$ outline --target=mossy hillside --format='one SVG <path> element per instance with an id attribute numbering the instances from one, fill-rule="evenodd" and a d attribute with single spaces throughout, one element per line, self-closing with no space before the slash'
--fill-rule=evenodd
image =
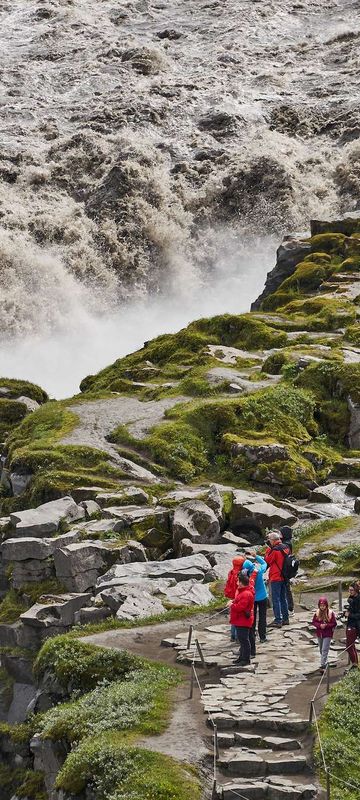
<path id="1" fill-rule="evenodd" d="M 331 794 L 332 800 L 358 800 L 360 793 L 360 752 L 358 734 L 358 711 L 360 688 L 360 670 L 352 670 L 347 676 L 333 687 L 324 709 L 320 717 L 319 727 L 325 760 L 331 771 L 333 777 L 331 783 Z M 318 750 L 317 755 L 318 767 L 321 779 L 325 784 L 325 777 L 323 772 L 321 755 Z M 346 786 L 347 782 L 353 786 Z"/>
<path id="2" fill-rule="evenodd" d="M 25 396 L 30 398 L 41 404 L 47 402 L 48 396 L 46 392 L 39 386 L 28 381 L 24 380 L 11 379 L 2 377 L 0 377 L 0 387 L 7 389 L 6 398 L 11 399 L 17 398 L 21 396 Z"/>
<path id="3" fill-rule="evenodd" d="M 18 402 L 17 398 L 23 397 L 27 397 L 41 404 L 45 403 L 48 399 L 47 393 L 38 386 L 27 381 L 9 379 L 0 377 L 0 441 L 7 437 L 12 430 L 21 422 L 29 412 L 25 403 Z"/>
<path id="4" fill-rule="evenodd" d="M 7 498 L 2 501 L 2 513 L 15 508 L 39 504 L 66 495 L 74 486 L 87 485 L 96 485 L 106 488 L 115 489 L 118 485 L 118 479 L 124 475 L 120 470 L 110 463 L 107 453 L 85 446 L 60 445 L 59 440 L 71 432 L 78 422 L 78 416 L 68 409 L 64 401 L 59 402 L 51 401 L 28 416 L 15 429 L 6 441 L 9 452 L 8 461 L 10 469 L 14 471 L 19 470 L 27 472 L 34 476 L 25 494 L 18 498 Z"/>
<path id="5" fill-rule="evenodd" d="M 142 349 L 117 361 L 94 376 L 89 376 L 83 380 L 80 387 L 83 392 L 108 390 L 113 391 L 124 391 L 124 386 L 117 381 L 157 381 L 177 378 L 182 381 L 177 393 L 187 390 L 190 394 L 199 395 L 213 391 L 203 384 L 194 383 L 201 380 L 201 368 L 212 366 L 215 360 L 210 357 L 207 347 L 209 343 L 244 348 L 251 351 L 283 346 L 286 342 L 286 334 L 271 327 L 261 320 L 253 318 L 251 314 L 237 315 L 224 314 L 213 318 L 197 320 L 184 329 L 175 334 L 165 334 L 145 344 Z"/>

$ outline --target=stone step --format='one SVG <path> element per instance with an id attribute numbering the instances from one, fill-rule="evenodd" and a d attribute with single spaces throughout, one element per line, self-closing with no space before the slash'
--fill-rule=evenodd
<path id="1" fill-rule="evenodd" d="M 242 731 L 247 730 L 252 731 L 260 729 L 276 732 L 280 731 L 295 735 L 308 731 L 310 727 L 308 719 L 295 718 L 289 717 L 281 717 L 254 716 L 246 715 L 232 716 L 224 712 L 221 712 L 212 714 L 212 718 L 219 731 L 227 731 L 234 730 Z M 212 725 L 211 720 L 207 720 L 207 724 Z"/>
<path id="2" fill-rule="evenodd" d="M 317 788 L 312 784 L 294 784 L 284 779 L 284 780 L 276 784 L 273 780 L 267 781 L 237 781 L 228 782 L 218 786 L 217 792 L 219 800 L 236 800 L 237 796 L 251 800 L 312 800 L 318 796 Z"/>
<path id="3" fill-rule="evenodd" d="M 303 771 L 307 766 L 307 761 L 305 756 L 299 755 L 277 753 L 267 754 L 262 751 L 261 753 L 256 753 L 242 749 L 231 748 L 220 755 L 218 762 L 219 768 L 239 777 L 250 777 L 254 778 L 263 777 L 266 775 L 283 775 L 296 774 Z"/>
<path id="4" fill-rule="evenodd" d="M 280 737 L 265 737 L 261 736 L 235 732 L 234 737 L 234 743 L 250 748 L 270 749 L 275 751 L 282 750 L 288 751 L 301 749 L 301 743 L 295 739 Z"/>

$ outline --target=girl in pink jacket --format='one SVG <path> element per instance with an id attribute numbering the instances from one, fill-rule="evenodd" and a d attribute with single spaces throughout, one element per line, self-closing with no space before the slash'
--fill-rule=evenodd
<path id="1" fill-rule="evenodd" d="M 319 645 L 321 662 L 320 672 L 324 673 L 327 665 L 328 655 L 335 628 L 337 624 L 335 615 L 333 611 L 329 609 L 328 601 L 326 597 L 320 597 L 318 604 L 318 608 L 313 617 L 312 623 L 315 627 Z"/>

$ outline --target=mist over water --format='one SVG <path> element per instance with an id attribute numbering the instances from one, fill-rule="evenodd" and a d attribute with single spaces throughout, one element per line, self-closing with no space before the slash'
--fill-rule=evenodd
<path id="1" fill-rule="evenodd" d="M 37 383 L 44 387 L 52 397 L 61 398 L 70 396 L 78 391 L 79 383 L 86 375 L 97 371 L 116 359 L 141 347 L 145 341 L 161 333 L 174 332 L 197 318 L 226 312 L 239 313 L 249 310 L 250 303 L 261 291 L 266 274 L 273 264 L 275 239 L 268 237 L 246 244 L 237 241 L 236 251 L 234 241 L 230 241 L 213 273 L 209 274 L 205 282 L 194 276 L 187 286 L 181 281 L 173 285 L 168 296 L 152 295 L 123 304 L 116 312 L 110 307 L 109 311 L 100 314 L 86 308 L 81 290 L 73 293 L 70 284 L 69 305 L 70 313 L 58 325 L 56 330 L 50 329 L 47 335 L 30 335 L 9 341 L 0 347 L 0 374 L 16 378 L 20 377 Z"/>

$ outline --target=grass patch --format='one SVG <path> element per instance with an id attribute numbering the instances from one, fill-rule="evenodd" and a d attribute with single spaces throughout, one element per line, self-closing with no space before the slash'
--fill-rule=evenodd
<path id="1" fill-rule="evenodd" d="M 329 698 L 321 715 L 319 725 L 326 763 L 328 764 L 332 774 L 339 779 L 338 783 L 332 778 L 331 800 L 358 800 L 360 793 L 360 753 L 358 733 L 358 713 L 360 689 L 360 670 L 353 670 L 332 689 Z M 316 753 L 319 772 L 324 782 L 324 776 L 321 767 L 321 757 L 319 752 Z M 346 787 L 346 782 L 353 784 L 354 788 Z"/>
<path id="2" fill-rule="evenodd" d="M 0 624 L 11 624 L 17 621 L 20 615 L 27 610 L 28 606 L 16 590 L 10 589 L 0 604 Z"/>

